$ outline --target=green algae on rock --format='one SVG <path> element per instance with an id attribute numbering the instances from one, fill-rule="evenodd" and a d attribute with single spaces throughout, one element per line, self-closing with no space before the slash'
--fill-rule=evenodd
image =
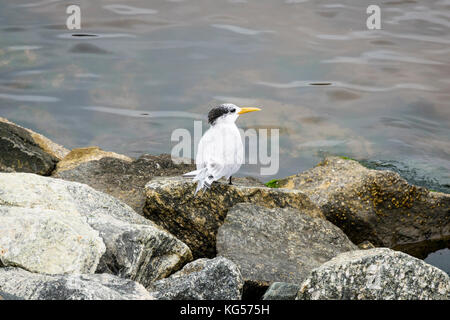
<path id="1" fill-rule="evenodd" d="M 273 179 L 271 180 L 264 184 L 268 187 L 273 188 L 279 188 L 278 179 Z"/>

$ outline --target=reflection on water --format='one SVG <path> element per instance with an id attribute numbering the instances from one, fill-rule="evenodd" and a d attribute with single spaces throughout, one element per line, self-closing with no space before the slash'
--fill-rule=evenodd
<path id="1" fill-rule="evenodd" d="M 134 110 L 116 108 L 112 108 L 96 106 L 88 106 L 86 107 L 80 107 L 86 110 L 89 110 L 114 114 L 119 115 L 130 117 L 137 117 L 162 118 L 175 118 L 184 119 L 182 118 L 190 119 L 205 120 L 206 116 L 202 114 L 198 114 L 189 112 L 175 111 L 156 111 Z"/>
<path id="2" fill-rule="evenodd" d="M 91 38 L 136 38 L 136 36 L 131 34 L 116 33 L 100 34 L 96 34 L 76 33 L 63 33 L 56 36 L 63 39 L 80 38 L 84 38 L 84 40 Z"/>
<path id="3" fill-rule="evenodd" d="M 427 86 L 423 86 L 419 84 L 415 84 L 407 83 L 397 84 L 391 87 L 377 87 L 367 86 L 336 81 L 334 82 L 321 82 L 299 81 L 293 81 L 289 83 L 272 83 L 260 81 L 258 84 L 275 88 L 297 88 L 304 87 L 312 85 L 328 85 L 345 88 L 352 89 L 358 91 L 376 92 L 380 92 L 393 91 L 399 89 L 409 89 L 418 90 L 433 91 L 433 88 Z"/>
<path id="4" fill-rule="evenodd" d="M 91 145 L 136 157 L 143 153 L 169 153 L 173 144 L 170 140 L 173 129 L 184 128 L 193 131 L 193 120 L 202 119 L 212 105 L 224 102 L 261 107 L 264 111 L 241 117 L 238 122 L 242 128 L 280 128 L 280 171 L 276 177 L 260 177 L 265 181 L 303 171 L 319 161 L 322 154 L 338 154 L 360 159 L 388 161 L 410 169 L 419 177 L 427 177 L 444 187 L 450 185 L 450 54 L 450 2 L 442 0 L 394 1 L 382 3 L 382 30 L 366 30 L 366 9 L 371 1 L 326 1 L 288 0 L 278 3 L 269 0 L 251 1 L 167 0 L 118 2 L 81 0 L 82 29 L 70 31 L 65 28 L 67 2 L 53 0 L 5 1 L 0 6 L 0 115 L 44 134 L 69 148 Z M 259 175 L 258 167 L 245 166 L 241 174 Z"/>
<path id="5" fill-rule="evenodd" d="M 104 8 L 118 14 L 125 15 L 132 15 L 151 14 L 156 14 L 158 11 L 150 9 L 138 8 L 126 5 L 112 4 L 110 5 L 104 5 L 103 8 Z"/>
<path id="6" fill-rule="evenodd" d="M 42 96 L 32 95 L 24 95 L 4 94 L 0 93 L 0 99 L 7 100 L 15 101 L 28 102 L 56 102 L 60 101 L 60 99 L 53 97 Z"/>
<path id="7" fill-rule="evenodd" d="M 228 30 L 239 34 L 248 35 L 258 35 L 264 33 L 274 33 L 274 31 L 268 30 L 253 30 L 236 26 L 232 25 L 214 24 L 211 25 L 211 26 L 216 28 Z"/>

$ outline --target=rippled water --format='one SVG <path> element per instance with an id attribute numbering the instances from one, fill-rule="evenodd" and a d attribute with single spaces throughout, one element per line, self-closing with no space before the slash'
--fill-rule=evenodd
<path id="1" fill-rule="evenodd" d="M 382 30 L 367 30 L 366 25 L 366 7 L 374 1 L 363 1 L 173 0 L 136 0 L 119 3 L 112 1 L 77 1 L 81 6 L 82 30 L 69 31 L 65 27 L 67 2 L 55 0 L 0 0 L 0 115 L 39 132 L 69 148 L 92 145 L 129 155 L 169 153 L 175 143 L 170 141 L 172 131 L 183 127 L 193 132 L 193 120 L 202 118 L 212 105 L 226 101 L 245 106 L 260 106 L 264 111 L 241 116 L 238 122 L 242 128 L 280 128 L 280 169 L 277 175 L 260 177 L 264 180 L 287 176 L 312 167 L 325 154 L 337 154 L 359 159 L 370 159 L 413 171 L 418 181 L 423 177 L 436 182 L 432 189 L 450 192 L 450 0 L 404 0 L 378 1 L 381 7 Z M 259 176 L 258 166 L 245 166 L 240 173 Z"/>

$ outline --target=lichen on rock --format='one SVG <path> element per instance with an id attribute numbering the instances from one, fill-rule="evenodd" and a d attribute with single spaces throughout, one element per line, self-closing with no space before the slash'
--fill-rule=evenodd
<path id="1" fill-rule="evenodd" d="M 144 216 L 169 231 L 191 248 L 194 258 L 205 257 L 214 257 L 216 253 L 216 234 L 218 229 L 222 224 L 229 208 L 240 202 L 253 203 L 272 208 L 278 207 L 282 208 L 287 207 L 296 208 L 313 217 L 325 218 L 319 208 L 310 201 L 308 196 L 301 191 L 293 190 L 268 188 L 260 185 L 250 186 L 247 179 L 242 179 L 242 185 L 236 178 L 233 186 L 224 181 L 216 181 L 208 191 L 194 195 L 196 184 L 190 180 L 180 177 L 155 177 L 145 186 L 147 199 L 144 209 Z"/>
<path id="2" fill-rule="evenodd" d="M 321 208 L 329 221 L 341 228 L 355 244 L 368 240 L 376 246 L 383 246 L 401 250 L 418 257 L 424 257 L 431 252 L 450 245 L 450 195 L 437 192 L 431 192 L 425 188 L 410 184 L 394 172 L 367 169 L 354 160 L 342 159 L 338 157 L 328 157 L 314 168 L 293 176 L 288 177 L 279 181 L 279 185 L 284 188 L 300 190 L 309 196 L 311 200 Z M 419 245 L 425 241 L 428 245 Z"/>
<path id="3" fill-rule="evenodd" d="M 443 271 L 407 254 L 386 248 L 374 248 L 374 249 L 345 252 L 325 263 L 312 271 L 310 275 L 302 284 L 296 299 L 317 300 L 379 300 L 446 300 L 450 298 L 450 277 Z"/>

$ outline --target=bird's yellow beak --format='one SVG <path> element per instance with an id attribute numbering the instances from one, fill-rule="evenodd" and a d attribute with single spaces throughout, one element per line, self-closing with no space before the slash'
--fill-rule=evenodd
<path id="1" fill-rule="evenodd" d="M 238 114 L 242 114 L 250 112 L 258 111 L 262 110 L 259 108 L 241 108 L 241 109 L 238 113 Z"/>

